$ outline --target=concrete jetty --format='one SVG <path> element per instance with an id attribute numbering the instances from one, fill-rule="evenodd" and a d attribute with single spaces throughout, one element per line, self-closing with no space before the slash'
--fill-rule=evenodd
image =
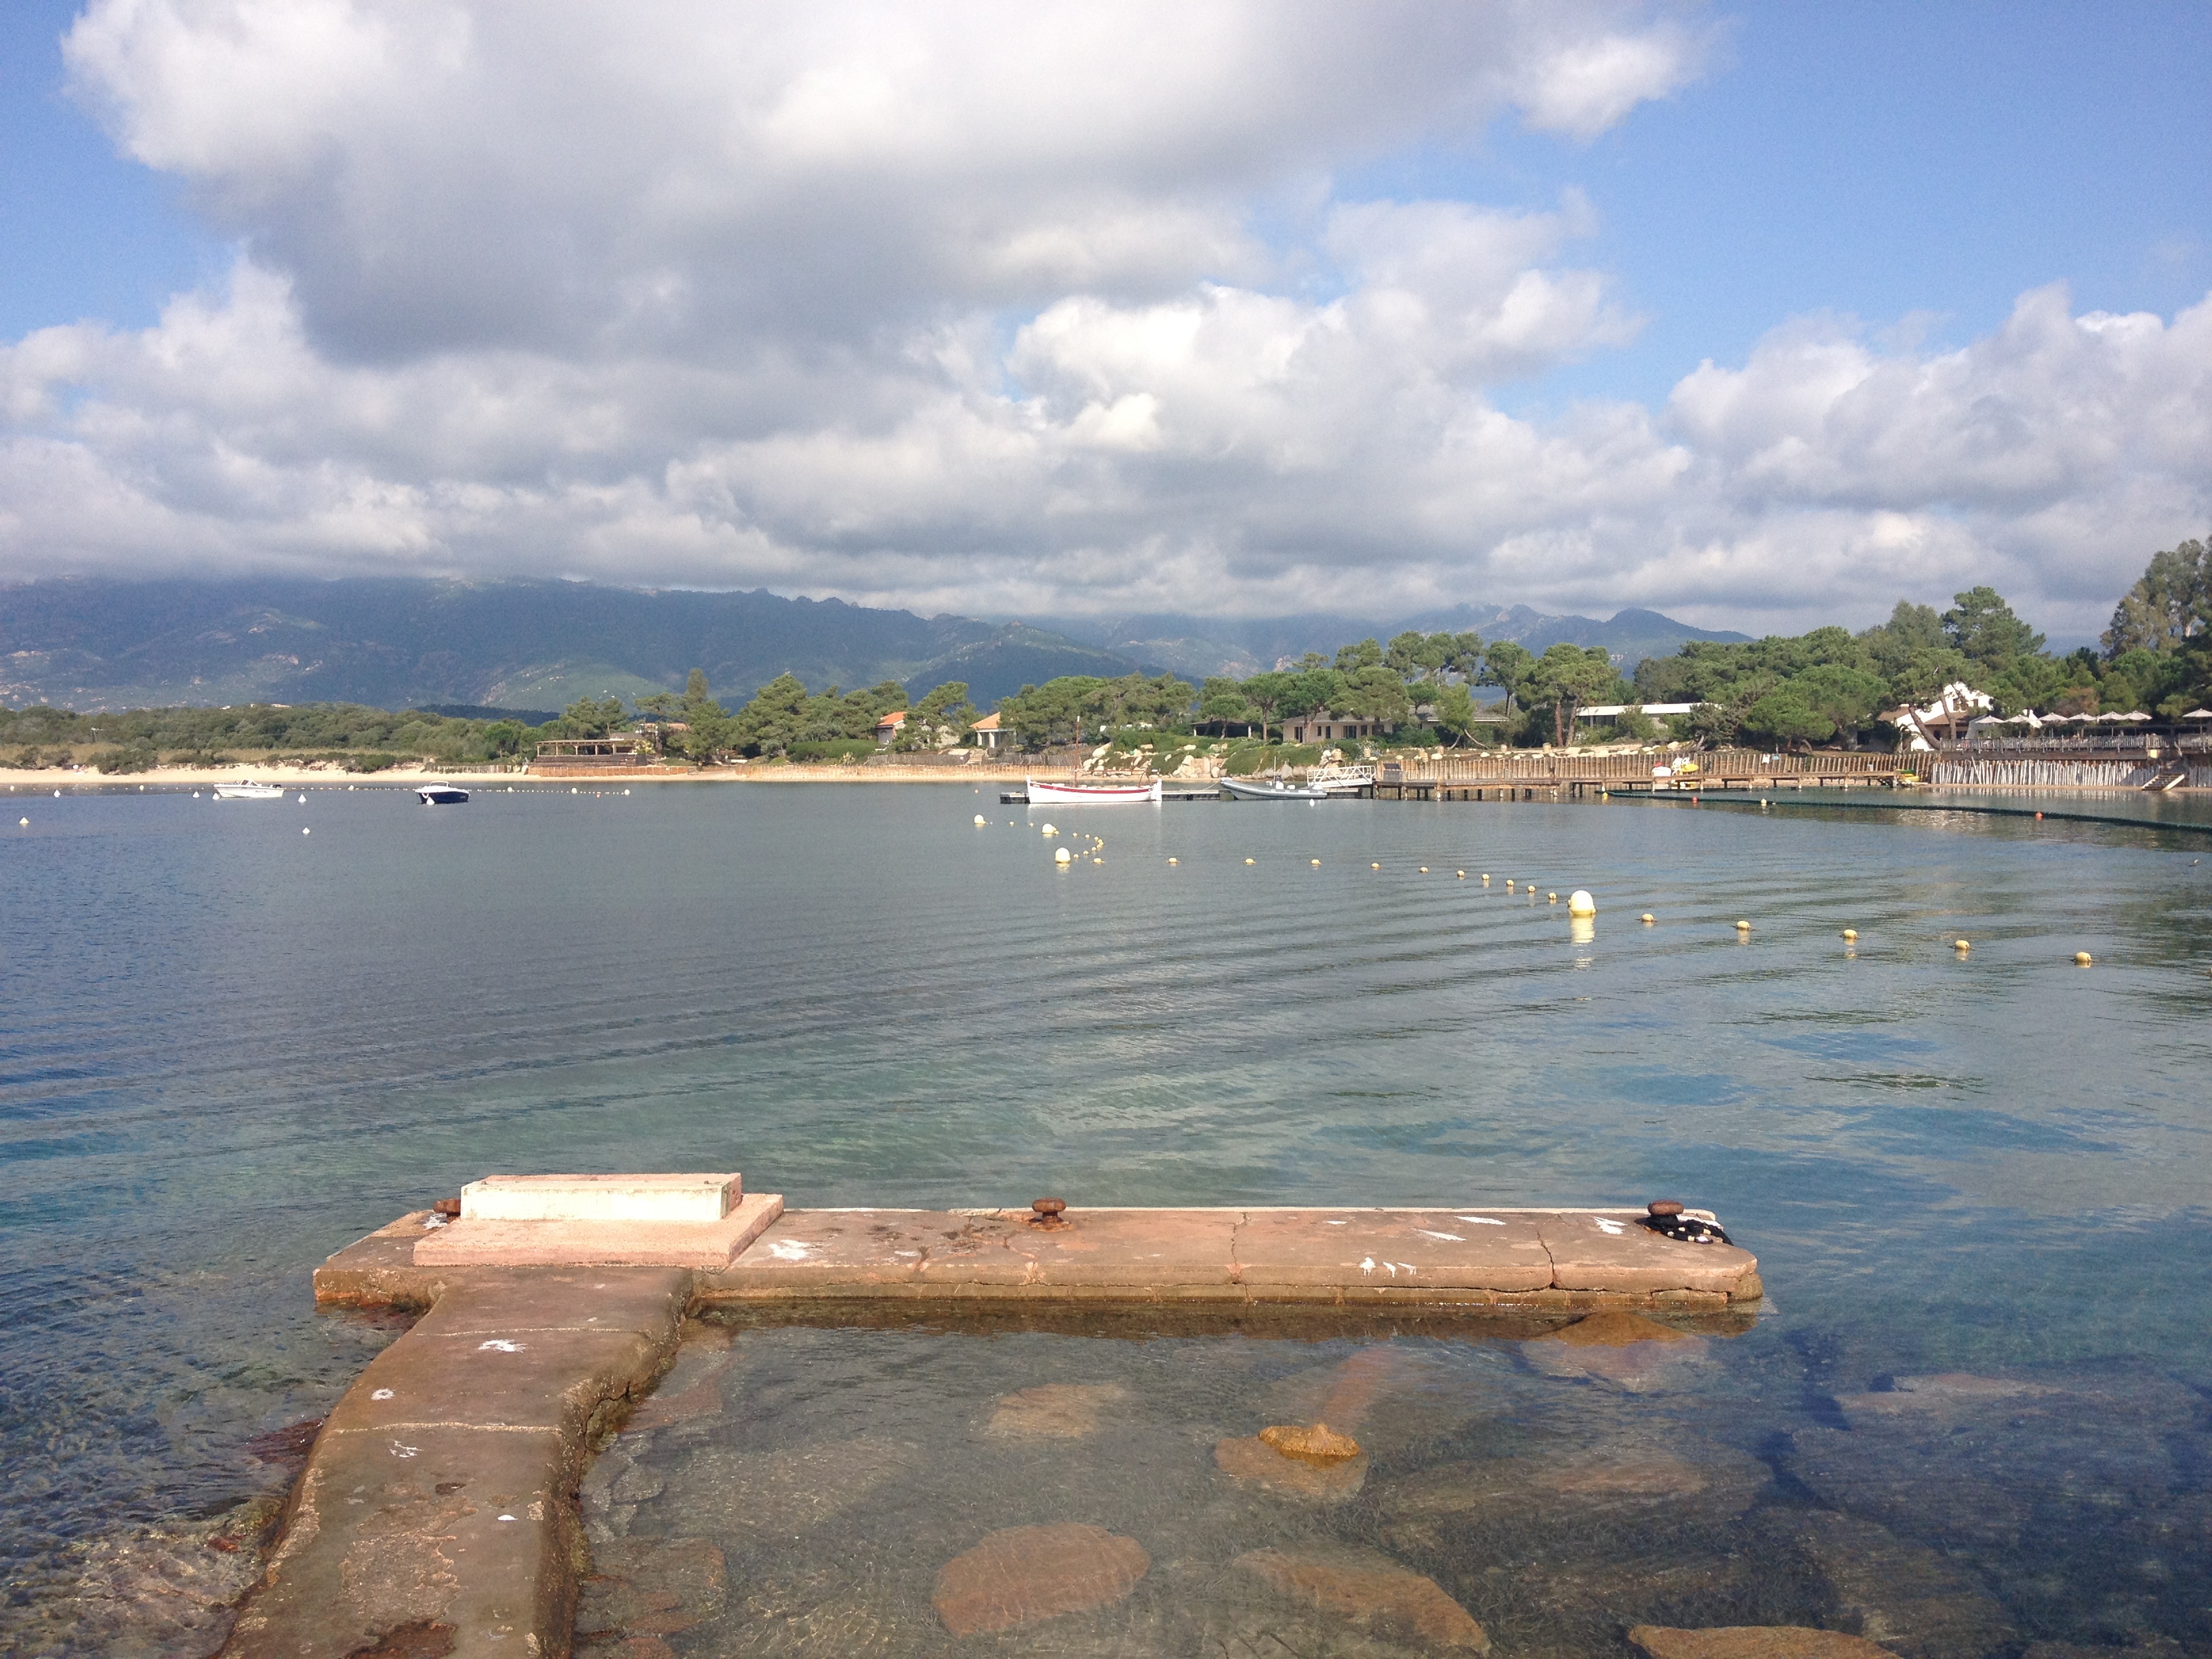
<path id="1" fill-rule="evenodd" d="M 1763 1293 L 1755 1256 L 1730 1243 L 1662 1236 L 1638 1209 L 1224 1207 L 1090 1209 L 1044 1200 L 1028 1208 L 787 1210 L 776 1194 L 744 1194 L 736 1176 L 604 1178 L 495 1178 L 435 1208 L 408 1213 L 334 1255 L 313 1273 L 322 1304 L 422 1311 L 422 1318 L 373 1362 L 321 1427 L 264 1577 L 245 1606 L 225 1653 L 258 1659 L 368 1654 L 566 1654 L 584 1549 L 574 1495 L 592 1449 L 621 1424 L 674 1358 L 684 1318 L 720 1309 L 799 1319 L 1057 1313 L 1110 1323 L 1133 1315 L 1232 1324 L 1260 1312 L 1344 1321 L 1450 1320 L 1501 1334 L 1534 1335 L 1601 1311 L 1697 1324 L 1755 1311 Z M 1675 1231 L 1711 1232 L 1712 1217 L 1693 1210 L 1673 1217 Z"/>

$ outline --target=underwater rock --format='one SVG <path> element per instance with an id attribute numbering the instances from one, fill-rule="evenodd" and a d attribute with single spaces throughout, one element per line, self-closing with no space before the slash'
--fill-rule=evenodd
<path id="1" fill-rule="evenodd" d="M 993 1632 L 1113 1602 L 1127 1595 L 1150 1569 L 1150 1556 L 1135 1540 L 1077 1522 L 1007 1528 L 988 1534 L 978 1545 L 947 1563 L 938 1576 L 932 1603 L 943 1624 L 956 1636 Z"/>
<path id="2" fill-rule="evenodd" d="M 1747 1509 L 1769 1477 L 1763 1463 L 1732 1449 L 1678 1437 L 1664 1452 L 1642 1444 L 1582 1448 L 1553 1455 L 1528 1455 L 1445 1465 L 1429 1469 L 1396 1485 L 1378 1501 L 1383 1512 L 1401 1518 L 1480 1512 L 1510 1514 L 1527 1519 L 1554 1519 L 1648 1507 L 1692 1498 L 1701 1518 L 1739 1515 Z"/>
<path id="3" fill-rule="evenodd" d="M 1652 1659 L 1894 1659 L 1887 1650 L 1862 1638 L 1836 1632 L 1802 1626 L 1736 1626 L 1689 1630 L 1642 1625 L 1629 1630 L 1628 1640 Z"/>
<path id="4" fill-rule="evenodd" d="M 213 1520 L 159 1526 L 96 1538 L 82 1547 L 80 1568 L 72 1594 L 51 1609 L 57 1644 L 33 1650 L 159 1656 L 165 1659 L 198 1659 L 218 1651 L 228 1636 L 239 1603 L 259 1577 L 283 1504 L 282 1498 L 269 1494 L 252 1498 Z"/>
<path id="5" fill-rule="evenodd" d="M 717 1445 L 704 1446 L 667 1475 L 665 1487 L 651 1510 L 690 1531 L 726 1540 L 773 1537 L 787 1540 L 820 1525 L 866 1497 L 873 1489 L 917 1466 L 921 1455 L 915 1446 L 879 1437 L 864 1437 L 790 1449 L 739 1451 Z"/>
<path id="6" fill-rule="evenodd" d="M 625 1427 L 627 1431 L 642 1432 L 700 1418 L 720 1415 L 726 1405 L 717 1379 L 710 1378 L 696 1383 L 679 1393 L 658 1392 L 646 1399 L 633 1413 Z"/>
<path id="7" fill-rule="evenodd" d="M 1557 1331 L 1523 1343 L 1522 1352 L 1534 1368 L 1555 1377 L 1595 1381 L 1633 1393 L 1649 1392 L 1671 1386 L 1685 1365 L 1704 1357 L 1705 1340 L 1632 1311 L 1611 1310 L 1595 1313 Z"/>
<path id="8" fill-rule="evenodd" d="M 1237 1556 L 1234 1564 L 1287 1596 L 1322 1609 L 1387 1640 L 1479 1653 L 1489 1650 L 1490 1640 L 1481 1626 L 1433 1581 L 1376 1552 L 1344 1547 L 1283 1551 L 1267 1548 Z"/>
<path id="9" fill-rule="evenodd" d="M 1796 1523 L 1796 1540 L 1821 1574 L 1839 1611 L 1867 1636 L 1905 1659 L 1979 1659 L 2015 1639 L 2003 1608 L 1942 1553 L 1905 1540 L 1870 1521 L 1843 1514 L 1809 1511 Z"/>
<path id="10" fill-rule="evenodd" d="M 1363 1453 L 1334 1463 L 1322 1464 L 1284 1454 L 1258 1437 L 1222 1439 L 1215 1446 L 1215 1463 L 1224 1474 L 1284 1495 L 1321 1503 L 1338 1503 L 1356 1495 L 1364 1484 L 1370 1462 Z"/>
<path id="11" fill-rule="evenodd" d="M 719 1613 L 726 1595 L 726 1560 L 723 1552 L 708 1539 L 631 1537 L 598 1546 L 592 1550 L 592 1573 L 581 1584 L 574 1626 L 580 1636 L 663 1636 L 687 1630 Z"/>
<path id="12" fill-rule="evenodd" d="M 1297 1425 L 1272 1425 L 1261 1431 L 1257 1437 L 1280 1455 L 1322 1466 L 1331 1466 L 1360 1455 L 1361 1449 L 1358 1442 L 1347 1435 L 1335 1433 L 1323 1421 L 1310 1427 Z"/>
<path id="13" fill-rule="evenodd" d="M 1127 1399 L 1127 1390 L 1120 1384 L 1042 1384 L 1000 1397 L 982 1432 L 994 1437 L 1028 1438 L 1082 1438 L 1096 1431 L 1101 1408 Z"/>

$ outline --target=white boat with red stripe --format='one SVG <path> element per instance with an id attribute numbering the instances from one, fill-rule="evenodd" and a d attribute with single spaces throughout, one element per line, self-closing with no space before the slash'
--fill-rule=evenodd
<path id="1" fill-rule="evenodd" d="M 1147 783 L 1080 785 L 1053 783 L 1030 778 L 1026 781 L 1028 804 L 1158 804 L 1164 799 L 1162 784 L 1157 777 Z"/>

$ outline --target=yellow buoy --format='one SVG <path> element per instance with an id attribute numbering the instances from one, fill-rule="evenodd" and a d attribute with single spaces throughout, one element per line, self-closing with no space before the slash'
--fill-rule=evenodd
<path id="1" fill-rule="evenodd" d="M 1072 863 L 1073 855 L 1068 848 L 1063 848 L 1055 850 L 1054 856 L 1056 865 L 1065 866 Z"/>
<path id="2" fill-rule="evenodd" d="M 1255 861 L 1253 858 L 1248 857 L 1243 861 L 1248 866 L 1254 865 Z"/>
<path id="3" fill-rule="evenodd" d="M 1167 860 L 1167 863 L 1171 866 L 1175 866 L 1179 863 L 1179 860 L 1174 857 L 1170 857 Z"/>
<path id="4" fill-rule="evenodd" d="M 1515 884 L 1513 880 L 1510 878 L 1505 882 L 1505 885 L 1509 892 L 1515 890 Z"/>
<path id="5" fill-rule="evenodd" d="M 1651 913 L 1643 913 L 1640 919 L 1644 924 L 1651 925 L 1656 923 L 1656 916 Z"/>
<path id="6" fill-rule="evenodd" d="M 1486 884 L 1489 884 L 1492 878 L 1489 873 L 1485 872 L 1480 875 L 1481 881 Z"/>
<path id="7" fill-rule="evenodd" d="M 1381 868 L 1379 862 L 1370 863 L 1370 869 L 1378 870 Z"/>
<path id="8" fill-rule="evenodd" d="M 1317 858 L 1310 859 L 1310 864 L 1314 866 L 1319 866 L 1322 861 Z"/>
<path id="9" fill-rule="evenodd" d="M 1592 916 L 1596 913 L 1596 908 L 1593 896 L 1585 890 L 1577 890 L 1569 896 L 1568 907 L 1571 915 L 1583 917 Z"/>
<path id="10" fill-rule="evenodd" d="M 1971 950 L 1971 942 L 1964 939 L 1958 939 L 1954 941 L 1954 948 L 1957 951 L 1963 952 Z"/>
<path id="11" fill-rule="evenodd" d="M 1547 902 L 1557 903 L 1559 896 L 1555 891 L 1548 892 Z"/>
<path id="12" fill-rule="evenodd" d="M 1427 866 L 1419 866 L 1419 873 L 1428 873 L 1429 871 Z"/>
<path id="13" fill-rule="evenodd" d="M 1094 856 L 1092 860 L 1093 864 L 1103 865 L 1103 858 Z"/>
<path id="14" fill-rule="evenodd" d="M 1055 826 L 1048 822 L 1041 825 L 1041 832 L 1043 836 L 1055 836 L 1057 832 Z"/>
<path id="15" fill-rule="evenodd" d="M 1455 872 L 1455 876 L 1457 879 L 1463 880 L 1467 878 L 1467 872 L 1462 870 Z"/>
<path id="16" fill-rule="evenodd" d="M 973 820 L 975 827 L 986 827 L 987 821 L 981 814 L 976 814 Z"/>
<path id="17" fill-rule="evenodd" d="M 1847 928 L 1842 931 L 1841 937 L 1847 941 L 1855 941 L 1858 936 L 1856 930 Z"/>
<path id="18" fill-rule="evenodd" d="M 2078 966 L 2091 966 L 2094 959 L 2091 954 L 2085 951 L 2075 952 L 2073 960 Z"/>
<path id="19" fill-rule="evenodd" d="M 1751 925 L 1747 920 L 1739 920 L 1734 924 L 1738 932 L 1747 932 L 1751 930 Z"/>

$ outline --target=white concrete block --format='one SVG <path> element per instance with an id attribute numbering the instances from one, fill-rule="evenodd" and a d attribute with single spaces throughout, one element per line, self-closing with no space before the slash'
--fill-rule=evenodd
<path id="1" fill-rule="evenodd" d="M 491 1176 L 463 1188 L 462 1220 L 711 1223 L 722 1220 L 742 1197 L 741 1175 L 728 1173 Z"/>

